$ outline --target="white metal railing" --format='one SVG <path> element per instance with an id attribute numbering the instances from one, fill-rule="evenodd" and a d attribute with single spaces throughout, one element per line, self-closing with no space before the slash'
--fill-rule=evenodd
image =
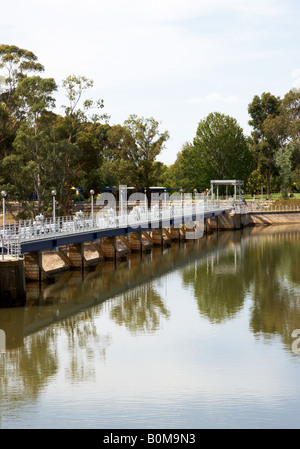
<path id="1" fill-rule="evenodd" d="M 247 203 L 248 211 L 251 212 L 261 212 L 259 211 L 266 212 L 295 212 L 300 211 L 300 206 L 295 204 L 289 205 L 277 205 L 271 202 L 270 203 L 264 202 L 255 201 L 251 201 Z"/>
<path id="2" fill-rule="evenodd" d="M 155 204 L 149 209 L 145 205 L 133 207 L 129 212 L 117 211 L 112 208 L 104 208 L 95 214 L 86 214 L 81 211 L 72 216 L 67 216 L 46 218 L 42 215 L 35 216 L 35 219 L 17 221 L 5 225 L 5 229 L 0 226 L 0 254 L 5 254 L 12 257 L 19 257 L 20 253 L 21 243 L 26 242 L 51 238 L 57 236 L 72 235 L 80 233 L 130 226 L 137 228 L 145 223 L 154 223 L 161 219 L 167 227 L 169 220 L 173 219 L 179 223 L 183 221 L 185 217 L 190 217 L 193 213 L 201 217 L 206 211 L 229 210 L 234 208 L 231 204 L 198 201 L 194 202 L 190 201 L 182 202 L 169 202 L 161 205 Z"/>
<path id="3" fill-rule="evenodd" d="M 20 256 L 21 251 L 20 238 L 17 236 L 4 236 L 2 231 L 0 238 L 0 252 L 2 260 L 6 257 L 10 257 L 17 258 Z"/>

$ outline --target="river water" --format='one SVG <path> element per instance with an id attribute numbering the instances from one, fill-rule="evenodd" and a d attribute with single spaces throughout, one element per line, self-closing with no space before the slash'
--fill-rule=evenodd
<path id="1" fill-rule="evenodd" d="M 89 273 L 71 272 L 59 276 L 53 284 L 43 286 L 42 291 L 36 283 L 27 284 L 27 302 L 25 307 L 0 310 L 1 347 L 0 360 L 0 428 L 5 429 L 21 428 L 176 429 L 226 428 L 300 428 L 300 356 L 297 343 L 297 330 L 300 326 L 300 227 L 291 225 L 215 233 L 196 241 L 172 245 L 166 249 L 156 248 L 149 253 L 131 255 L 124 261 L 115 263 L 105 262 Z"/>

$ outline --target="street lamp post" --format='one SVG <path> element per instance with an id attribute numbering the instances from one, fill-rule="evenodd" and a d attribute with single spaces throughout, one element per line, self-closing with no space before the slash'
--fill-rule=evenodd
<path id="1" fill-rule="evenodd" d="M 51 195 L 52 193 L 53 199 L 53 217 L 54 231 L 56 228 L 55 223 L 56 219 L 55 202 L 55 198 L 57 193 L 56 190 L 52 190 Z"/>
<path id="2" fill-rule="evenodd" d="M 7 195 L 7 192 L 3 190 L 2 192 L 1 190 L 1 195 L 3 199 L 3 226 L 2 243 L 2 260 L 4 260 L 4 244 L 5 226 L 5 199 Z"/>
<path id="3" fill-rule="evenodd" d="M 94 210 L 93 197 L 95 193 L 96 192 L 92 189 L 91 191 L 90 189 L 91 199 L 91 210 L 92 222 L 92 226 L 94 223 Z"/>
<path id="4" fill-rule="evenodd" d="M 1 190 L 1 195 L 3 199 L 3 236 L 5 233 L 5 199 L 7 195 L 7 193 L 4 189 L 2 192 Z"/>
<path id="5" fill-rule="evenodd" d="M 181 213 L 183 213 L 183 190 L 181 187 L 180 191 L 181 203 Z"/>
<path id="6" fill-rule="evenodd" d="M 147 189 L 144 189 L 144 197 L 145 201 L 144 203 L 145 211 L 145 215 L 147 219 Z"/>
<path id="7" fill-rule="evenodd" d="M 197 194 L 198 193 L 196 187 L 194 190 L 194 202 L 196 206 Z"/>

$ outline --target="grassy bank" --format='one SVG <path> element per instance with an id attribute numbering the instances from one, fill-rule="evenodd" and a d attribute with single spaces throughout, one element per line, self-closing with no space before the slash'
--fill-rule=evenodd
<path id="1" fill-rule="evenodd" d="M 246 200 L 251 200 L 256 199 L 256 200 L 260 199 L 267 200 L 267 195 L 265 194 L 263 195 L 254 195 L 256 196 L 246 195 L 244 196 Z M 279 193 L 271 193 L 270 195 L 270 199 L 273 200 L 282 200 L 281 194 Z M 299 199 L 300 201 L 300 193 L 293 193 L 294 197 L 295 198 L 289 198 L 287 201 L 294 199 Z"/>

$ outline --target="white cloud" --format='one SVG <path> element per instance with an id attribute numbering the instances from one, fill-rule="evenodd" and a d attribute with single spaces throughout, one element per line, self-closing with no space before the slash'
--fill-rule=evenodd
<path id="1" fill-rule="evenodd" d="M 2 10 L 13 8 L 17 14 L 20 6 L 23 14 L 26 10 L 32 12 L 35 16 L 46 10 L 48 15 L 56 16 L 56 20 L 60 21 L 61 17 L 68 20 L 65 24 L 66 26 L 73 21 L 78 19 L 83 20 L 88 17 L 91 25 L 96 18 L 103 18 L 104 21 L 113 19 L 118 22 L 134 22 L 138 23 L 155 22 L 171 22 L 184 20 L 218 12 L 236 12 L 254 16 L 267 16 L 282 15 L 286 9 L 282 1 L 278 0 L 253 0 L 249 2 L 238 0 L 192 0 L 152 0 L 149 2 L 138 0 L 111 0 L 108 2 L 105 0 L 85 0 L 84 4 L 81 0 L 55 0 L 40 2 L 40 0 L 27 0 L 25 4 L 23 0 L 15 0 L 12 4 L 2 4 Z"/>
<path id="2" fill-rule="evenodd" d="M 57 83 L 70 74 L 83 75 L 94 80 L 94 87 L 88 96 L 104 99 L 106 112 L 111 116 L 111 122 L 122 122 L 131 112 L 159 119 L 172 135 L 167 147 L 171 158 L 179 151 L 181 144 L 190 139 L 196 123 L 217 106 L 247 123 L 247 105 L 255 95 L 267 89 L 275 93 L 289 90 L 292 70 L 298 57 L 298 16 L 299 7 L 295 0 L 253 0 L 249 2 L 237 0 L 152 0 L 148 2 L 137 0 L 43 0 L 15 0 L 1 3 L 2 25 L 0 31 L 0 43 L 14 44 L 34 52 L 46 69 L 44 76 L 54 77 Z M 293 79 L 294 86 L 299 86 L 300 77 L 297 71 Z M 202 107 L 191 107 L 193 103 Z"/>
<path id="3" fill-rule="evenodd" d="M 252 16 L 273 15 L 283 11 L 282 3 L 277 0 L 254 0 L 250 2 L 235 0 L 154 0 L 148 3 L 137 0 L 109 0 L 87 0 L 83 3 L 78 0 L 56 0 L 41 2 L 37 0 L 16 0 L 12 3 L 6 2 L 2 7 L 3 16 L 12 17 L 12 8 L 14 19 L 5 31 L 10 42 L 36 52 L 41 63 L 45 65 L 48 74 L 55 77 L 58 81 L 71 73 L 83 74 L 94 79 L 99 86 L 109 86 L 127 82 L 164 80 L 178 77 L 190 79 L 222 65 L 238 61 L 242 63 L 258 58 L 265 58 L 270 55 L 266 50 L 260 51 L 252 46 L 246 53 L 241 45 L 241 39 L 247 39 L 252 45 L 262 39 L 262 34 L 254 30 L 243 36 L 244 29 L 239 26 L 239 30 L 227 29 L 223 30 L 221 35 L 203 29 L 206 21 L 203 17 L 209 15 L 213 24 L 215 13 L 227 16 L 234 12 L 241 14 L 249 20 Z M 190 21 L 200 20 L 196 28 L 189 28 Z M 9 35 L 19 37 L 16 42 Z"/>
<path id="4" fill-rule="evenodd" d="M 234 95 L 228 96 L 226 97 L 214 92 L 209 94 L 204 97 L 196 98 L 190 100 L 190 103 L 201 104 L 217 104 L 224 103 L 231 104 L 238 103 L 242 101 L 238 96 Z"/>

